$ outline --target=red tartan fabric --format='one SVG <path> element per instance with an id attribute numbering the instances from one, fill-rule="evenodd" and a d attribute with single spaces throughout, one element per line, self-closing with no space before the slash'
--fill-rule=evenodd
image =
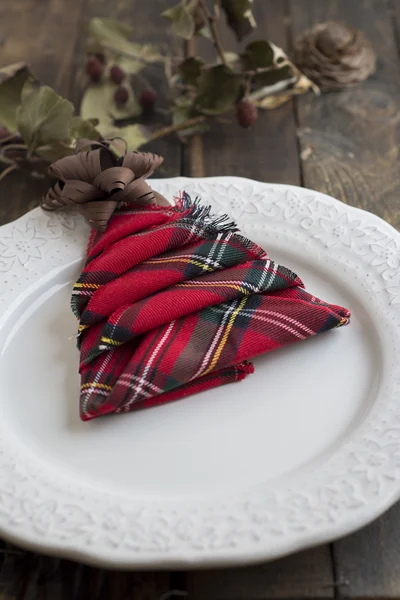
<path id="1" fill-rule="evenodd" d="M 345 308 L 324 302 L 305 291 L 301 279 L 287 268 L 273 262 L 261 248 L 237 233 L 233 224 L 211 216 L 209 210 L 191 202 L 184 194 L 176 207 L 127 207 L 114 213 L 104 233 L 93 233 L 89 242 L 86 265 L 73 290 L 72 307 L 80 321 L 79 334 L 81 385 L 80 407 L 81 419 L 87 420 L 112 412 L 120 413 L 160 404 L 246 377 L 254 369 L 248 360 L 257 355 L 348 323 L 351 314 Z"/>

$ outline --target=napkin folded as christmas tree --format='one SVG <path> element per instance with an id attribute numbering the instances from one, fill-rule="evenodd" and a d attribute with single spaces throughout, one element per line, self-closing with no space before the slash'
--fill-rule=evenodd
<path id="1" fill-rule="evenodd" d="M 243 379 L 254 370 L 249 358 L 349 323 L 350 313 L 346 308 L 324 302 L 306 291 L 300 278 L 289 269 L 274 262 L 262 248 L 239 234 L 235 225 L 224 217 L 213 217 L 208 206 L 192 199 L 183 191 L 173 207 L 144 181 L 163 160 L 149 153 L 128 153 L 119 159 L 106 147 L 63 158 L 52 165 L 51 173 L 59 180 L 43 200 L 43 208 L 50 210 L 69 205 L 78 206 L 93 229 L 88 246 L 86 264 L 72 292 L 72 308 L 79 320 L 79 336 L 81 385 L 80 406 L 81 419 L 88 420 L 109 413 L 119 413 L 161 404 L 227 383 Z"/>

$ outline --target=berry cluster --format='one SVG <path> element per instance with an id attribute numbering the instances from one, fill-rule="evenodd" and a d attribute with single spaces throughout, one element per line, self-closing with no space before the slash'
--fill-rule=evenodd
<path id="1" fill-rule="evenodd" d="M 113 64 L 109 70 L 108 75 L 111 81 L 118 86 L 114 93 L 114 100 L 116 105 L 120 107 L 124 106 L 127 102 L 129 98 L 129 92 L 127 86 L 123 84 L 127 77 L 125 71 L 119 65 Z M 86 72 L 90 80 L 94 83 L 98 83 L 106 73 L 106 57 L 102 54 L 93 54 L 88 57 L 86 68 Z M 147 88 L 141 92 L 138 99 L 144 111 L 149 112 L 153 110 L 157 98 L 157 94 L 155 90 L 151 88 Z"/>

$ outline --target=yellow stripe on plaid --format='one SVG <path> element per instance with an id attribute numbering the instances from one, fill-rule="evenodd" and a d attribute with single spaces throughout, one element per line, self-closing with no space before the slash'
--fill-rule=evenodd
<path id="1" fill-rule="evenodd" d="M 82 324 L 78 326 L 78 332 L 81 332 L 90 326 Z"/>
<path id="2" fill-rule="evenodd" d="M 230 332 L 234 324 L 236 318 L 239 313 L 245 305 L 247 301 L 247 297 L 243 297 L 239 305 L 233 312 L 231 316 L 225 331 L 217 349 L 211 362 L 209 367 L 201 374 L 204 375 L 208 373 L 213 370 L 222 352 L 228 338 Z"/>
<path id="3" fill-rule="evenodd" d="M 244 294 L 248 295 L 256 292 L 250 291 L 240 286 L 232 284 L 225 283 L 209 282 L 199 282 L 198 284 L 187 282 L 179 284 L 176 284 L 176 287 L 193 287 L 197 288 L 206 287 L 225 287 L 231 288 Z"/>
<path id="4" fill-rule="evenodd" d="M 94 382 L 87 382 L 89 383 L 82 384 L 80 387 L 81 390 L 87 389 L 92 387 L 106 390 L 111 391 L 112 389 L 112 387 L 108 385 Z"/>
<path id="5" fill-rule="evenodd" d="M 116 346 L 122 345 L 123 343 L 124 342 L 114 340 L 110 338 L 102 337 L 101 340 L 104 343 Z"/>
<path id="6" fill-rule="evenodd" d="M 144 261 L 143 265 L 144 264 L 151 264 L 179 262 L 190 264 L 194 265 L 207 271 L 213 272 L 214 269 L 213 269 L 207 265 L 203 264 L 200 262 L 193 260 L 183 258 L 179 258 L 175 257 L 177 258 L 165 259 L 150 260 Z"/>
<path id="7" fill-rule="evenodd" d="M 93 289 L 97 289 L 101 286 L 99 284 L 87 283 L 75 283 L 74 288 L 86 288 Z"/>
<path id="8" fill-rule="evenodd" d="M 348 322 L 348 318 L 342 317 L 339 322 L 335 327 L 336 328 L 340 327 L 346 323 Z"/>

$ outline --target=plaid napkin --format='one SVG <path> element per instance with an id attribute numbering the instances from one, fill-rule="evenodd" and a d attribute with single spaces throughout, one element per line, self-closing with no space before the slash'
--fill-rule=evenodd
<path id="1" fill-rule="evenodd" d="M 73 290 L 72 307 L 79 320 L 82 383 L 80 403 L 81 417 L 86 420 L 111 412 L 124 412 L 176 400 L 190 394 L 242 379 L 254 370 L 248 358 L 348 323 L 350 313 L 341 307 L 325 303 L 305 291 L 299 277 L 287 268 L 273 262 L 260 247 L 233 231 L 233 225 L 211 217 L 208 211 L 195 204 L 184 194 L 175 209 L 155 208 L 132 208 L 114 213 L 104 234 L 93 234 L 89 245 L 87 263 Z"/>
<path id="2" fill-rule="evenodd" d="M 93 231 L 88 245 L 86 265 L 73 289 L 72 308 L 79 321 L 79 336 L 81 385 L 80 406 L 81 419 L 88 420 L 109 413 L 120 413 L 165 403 L 227 383 L 243 379 L 254 370 L 249 358 L 349 323 L 350 314 L 347 309 L 327 303 L 306 292 L 300 278 L 289 269 L 272 261 L 262 248 L 238 234 L 235 225 L 223 217 L 214 218 L 208 208 L 190 200 L 184 192 L 174 207 L 125 203 L 116 207 L 104 232 Z"/>

